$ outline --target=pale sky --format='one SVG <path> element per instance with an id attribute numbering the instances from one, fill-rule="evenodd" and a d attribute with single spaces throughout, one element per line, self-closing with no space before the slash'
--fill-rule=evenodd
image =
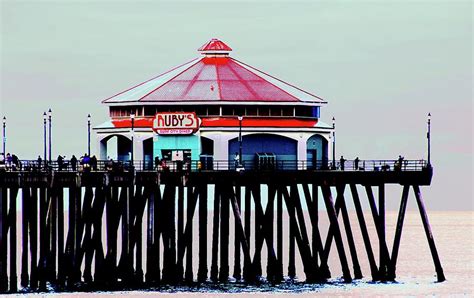
<path id="1" fill-rule="evenodd" d="M 197 56 L 196 49 L 211 38 L 220 38 L 234 49 L 231 56 L 326 99 L 329 103 L 321 109 L 322 120 L 329 123 L 333 115 L 337 120 L 337 156 L 343 155 L 348 159 L 395 159 L 400 153 L 407 159 L 426 159 L 426 114 L 432 112 L 432 161 L 435 171 L 432 186 L 423 190 L 428 209 L 441 210 L 473 210 L 472 179 L 473 162 L 472 93 L 472 5 L 470 1 L 262 1 L 258 2 L 200 1 L 159 2 L 154 1 L 1 1 L 0 87 L 0 115 L 7 117 L 7 150 L 24 159 L 33 158 L 42 153 L 42 112 L 53 109 L 53 155 L 82 155 L 87 149 L 86 115 L 91 112 L 94 126 L 107 120 L 107 111 L 100 101 Z M 397 209 L 401 191 L 388 199 L 387 208 Z"/>

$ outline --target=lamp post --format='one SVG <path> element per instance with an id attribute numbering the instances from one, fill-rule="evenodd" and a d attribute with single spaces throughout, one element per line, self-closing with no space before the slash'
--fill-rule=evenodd
<path id="1" fill-rule="evenodd" d="M 52 158 L 51 153 L 52 137 L 51 132 L 52 134 L 52 122 L 51 124 L 52 116 L 52 112 L 50 108 L 48 111 L 49 129 L 49 162 L 51 162 Z"/>
<path id="2" fill-rule="evenodd" d="M 88 133 L 88 156 L 90 156 L 90 130 L 91 120 L 91 116 L 89 113 L 87 117 Z"/>
<path id="3" fill-rule="evenodd" d="M 336 169 L 335 158 L 335 149 L 336 145 L 335 140 L 335 117 L 333 117 L 332 120 L 332 126 L 333 130 L 332 135 L 332 143 L 333 141 L 332 148 L 332 155 L 333 159 L 332 164 L 332 169 Z"/>
<path id="4" fill-rule="evenodd" d="M 243 116 L 239 115 L 241 116 L 238 116 L 239 124 L 239 165 L 241 165 L 243 164 L 242 157 L 242 124 Z"/>
<path id="5" fill-rule="evenodd" d="M 3 138 L 3 156 L 5 160 L 6 157 L 6 128 L 6 118 L 4 115 L 3 120 L 3 136 L 2 134 Z"/>
<path id="6" fill-rule="evenodd" d="M 47 135 L 46 126 L 47 116 L 45 111 L 43 114 L 43 118 L 44 134 L 44 160 L 46 163 L 47 157 Z"/>
<path id="7" fill-rule="evenodd" d="M 428 122 L 427 120 L 428 128 L 427 136 L 428 148 L 428 157 L 427 166 L 430 167 L 431 167 L 430 148 L 430 133 L 431 119 L 431 115 L 432 114 L 428 113 Z"/>
<path id="8" fill-rule="evenodd" d="M 130 115 L 131 123 L 131 165 L 133 169 L 134 163 L 134 123 L 135 115 L 133 111 Z"/>

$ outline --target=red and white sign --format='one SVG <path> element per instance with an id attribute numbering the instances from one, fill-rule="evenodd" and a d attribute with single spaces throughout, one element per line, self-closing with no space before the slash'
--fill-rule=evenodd
<path id="1" fill-rule="evenodd" d="M 153 122 L 153 130 L 162 135 L 177 135 L 192 134 L 196 132 L 199 128 L 199 119 L 195 113 L 183 112 L 165 112 L 161 113 L 157 113 Z"/>

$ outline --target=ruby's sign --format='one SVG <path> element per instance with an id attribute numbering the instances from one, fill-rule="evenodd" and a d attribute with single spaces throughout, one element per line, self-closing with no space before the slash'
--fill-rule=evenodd
<path id="1" fill-rule="evenodd" d="M 199 119 L 193 111 L 192 113 L 186 112 L 165 112 L 161 113 L 157 113 L 153 122 L 153 130 L 162 135 L 191 134 L 196 132 L 199 128 Z"/>

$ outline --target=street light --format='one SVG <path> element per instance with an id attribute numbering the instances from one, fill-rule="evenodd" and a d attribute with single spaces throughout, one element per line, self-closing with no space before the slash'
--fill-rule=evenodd
<path id="1" fill-rule="evenodd" d="M 134 122 L 135 116 L 134 112 L 131 112 L 130 116 L 131 120 L 131 163 L 133 169 L 134 161 Z"/>
<path id="2" fill-rule="evenodd" d="M 241 165 L 243 164 L 242 157 L 242 124 L 243 116 L 239 115 L 238 117 L 239 123 L 239 165 Z"/>
<path id="3" fill-rule="evenodd" d="M 427 121 L 428 127 L 427 137 L 428 147 L 428 159 L 427 163 L 428 167 L 431 167 L 430 156 L 430 134 L 431 118 L 431 113 L 429 113 L 428 116 L 428 123 Z"/>
<path id="4" fill-rule="evenodd" d="M 333 145 L 332 148 L 333 150 L 332 154 L 333 160 L 332 165 L 332 169 L 336 169 L 335 158 L 335 149 L 336 145 L 335 140 L 335 117 L 333 117 L 332 120 L 332 129 L 333 127 L 332 138 Z"/>
<path id="5" fill-rule="evenodd" d="M 6 118 L 4 115 L 3 120 L 3 156 L 5 160 L 6 157 L 6 128 Z"/>
<path id="6" fill-rule="evenodd" d="M 49 127 L 49 161 L 50 163 L 52 159 L 51 152 L 52 136 L 52 134 L 51 136 L 52 128 L 52 122 L 51 124 L 52 116 L 52 112 L 50 108 L 48 111 Z"/>
<path id="7" fill-rule="evenodd" d="M 88 125 L 88 156 L 90 156 L 90 130 L 91 120 L 91 116 L 92 115 L 88 114 L 87 119 L 88 123 L 87 121 Z"/>
<path id="8" fill-rule="evenodd" d="M 47 135 L 46 126 L 47 116 L 45 111 L 43 114 L 44 133 L 44 161 L 48 160 L 47 159 Z"/>

